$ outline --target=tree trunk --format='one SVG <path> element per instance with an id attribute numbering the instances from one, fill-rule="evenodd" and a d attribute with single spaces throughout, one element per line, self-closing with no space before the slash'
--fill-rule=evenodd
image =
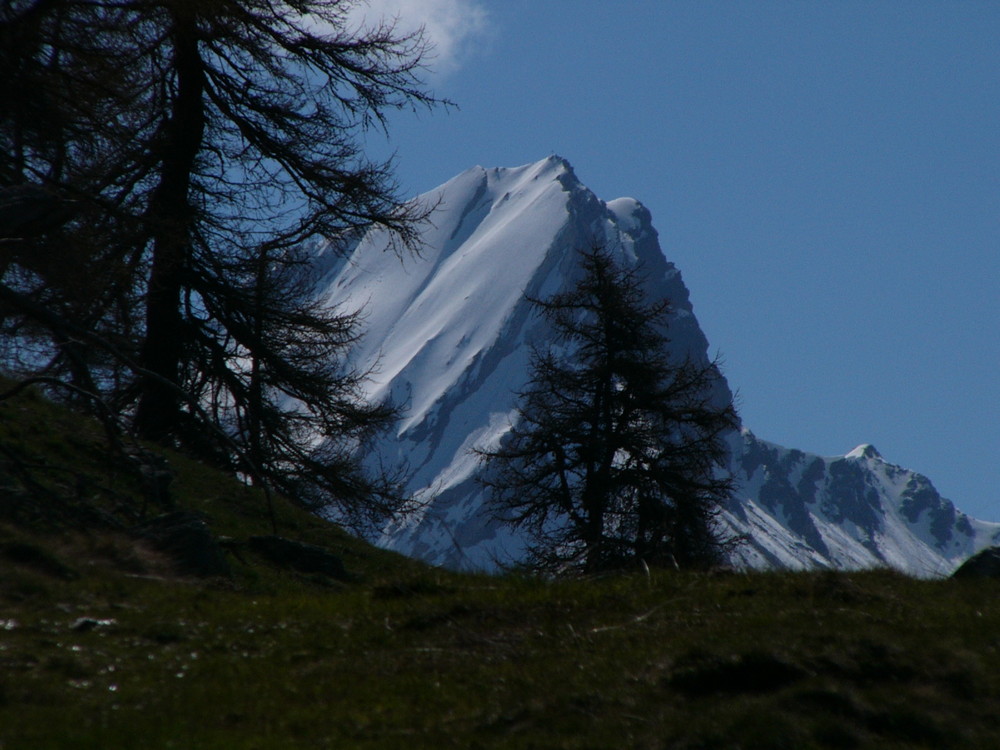
<path id="1" fill-rule="evenodd" d="M 146 216 L 152 241 L 152 263 L 146 301 L 146 330 L 140 357 L 141 366 L 172 383 L 179 384 L 184 346 L 184 335 L 181 302 L 184 272 L 191 254 L 191 229 L 194 217 L 189 198 L 191 179 L 204 134 L 205 120 L 203 97 L 205 85 L 204 67 L 199 52 L 195 17 L 186 13 L 174 17 L 174 68 L 176 75 L 176 88 L 170 118 L 166 124 L 159 183 L 152 194 Z M 145 438 L 164 441 L 177 431 L 180 415 L 180 404 L 175 390 L 154 378 L 144 378 L 140 384 L 140 395 L 135 422 L 136 431 Z"/>

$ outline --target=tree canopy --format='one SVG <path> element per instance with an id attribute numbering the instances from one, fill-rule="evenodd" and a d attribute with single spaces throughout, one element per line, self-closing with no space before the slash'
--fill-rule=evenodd
<path id="1" fill-rule="evenodd" d="M 390 405 L 366 403 L 361 396 L 365 373 L 343 368 L 343 354 L 360 333 L 353 311 L 329 312 L 314 303 L 307 275 L 308 243 L 318 237 L 342 247 L 370 226 L 387 229 L 397 251 L 412 246 L 424 209 L 400 200 L 390 162 L 371 162 L 363 152 L 364 134 L 395 109 L 436 105 L 419 78 L 427 48 L 421 35 L 398 35 L 391 25 L 349 29 L 350 0 L 12 0 L 0 12 L 0 101 L 0 188 L 11 206 L 35 188 L 64 209 L 38 227 L 12 221 L 0 229 L 0 281 L 6 365 L 66 382 L 75 398 L 101 402 L 141 437 L 180 447 L 296 494 L 335 502 L 348 516 L 369 517 L 392 510 L 391 486 L 361 470 L 356 449 L 394 414 Z"/>
<path id="2" fill-rule="evenodd" d="M 531 300 L 554 331 L 550 346 L 533 351 L 531 378 L 521 396 L 514 425 L 498 447 L 480 452 L 487 464 L 483 482 L 490 489 L 493 512 L 499 520 L 526 531 L 531 539 L 527 564 L 544 571 L 593 573 L 642 565 L 708 566 L 720 560 L 728 540 L 722 538 L 714 519 L 733 488 L 725 467 L 725 435 L 738 424 L 732 403 L 717 404 L 712 385 L 719 376 L 717 365 L 672 357 L 666 327 L 670 308 L 667 300 L 647 301 L 639 271 L 622 266 L 606 248 L 581 251 L 582 276 L 574 288 L 545 300 Z"/>

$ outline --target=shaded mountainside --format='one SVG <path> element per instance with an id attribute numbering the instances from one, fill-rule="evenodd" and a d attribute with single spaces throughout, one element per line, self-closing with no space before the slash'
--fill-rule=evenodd
<path id="1" fill-rule="evenodd" d="M 550 333 L 524 296 L 545 297 L 572 286 L 578 272 L 575 251 L 599 243 L 615 251 L 625 263 L 642 265 L 651 295 L 670 299 L 674 308 L 668 325 L 674 355 L 707 362 L 708 342 L 699 327 L 679 270 L 664 257 L 648 210 L 630 197 L 604 202 L 581 184 L 566 161 L 555 156 L 512 170 L 473 168 L 417 200 L 437 207 L 423 233 L 420 257 L 401 258 L 385 250 L 388 238 L 377 232 L 363 238 L 344 261 L 329 249 L 318 250 L 315 262 L 317 293 L 327 304 L 365 310 L 366 336 L 354 355 L 357 366 L 376 370 L 370 395 L 391 398 L 407 408 L 396 430 L 373 448 L 382 463 L 406 466 L 407 487 L 420 507 L 406 520 L 384 529 L 382 545 L 448 567 L 481 568 L 517 559 L 523 547 L 519 539 L 490 521 L 476 477 L 478 466 L 472 447 L 496 443 L 509 428 L 517 391 L 527 382 L 530 345 L 545 342 Z M 887 565 L 924 576 L 944 572 L 1000 534 L 1000 525 L 971 520 L 938 495 L 928 479 L 890 464 L 866 447 L 842 457 L 824 458 L 763 442 L 745 430 L 730 437 L 733 470 L 741 487 L 726 515 L 727 524 L 750 539 L 736 562 L 756 567 L 847 568 Z M 727 383 L 719 377 L 714 396 L 721 404 L 733 398 Z"/>

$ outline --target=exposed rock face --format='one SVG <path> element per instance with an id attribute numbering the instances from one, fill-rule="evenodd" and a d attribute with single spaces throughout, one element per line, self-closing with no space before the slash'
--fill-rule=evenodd
<path id="1" fill-rule="evenodd" d="M 132 529 L 133 536 L 142 539 L 155 549 L 169 557 L 179 575 L 197 577 L 230 576 L 230 570 L 222 549 L 202 518 L 198 514 L 182 511 L 178 511 L 150 519 Z"/>
<path id="2" fill-rule="evenodd" d="M 887 462 L 873 446 L 863 444 L 843 457 L 823 457 L 767 443 L 745 429 L 733 448 L 733 469 L 741 488 L 728 512 L 734 529 L 750 528 L 749 542 L 738 554 L 741 562 L 752 567 L 849 568 L 888 566 L 922 576 L 946 575 L 964 558 L 1000 538 L 1000 525 L 977 521 L 958 511 L 951 502 L 941 497 L 927 477 Z"/>
<path id="3" fill-rule="evenodd" d="M 386 236 L 374 231 L 357 243 L 345 260 L 330 250 L 318 250 L 314 266 L 317 296 L 330 306 L 364 310 L 366 335 L 353 356 L 356 367 L 375 370 L 370 396 L 389 397 L 407 408 L 397 430 L 376 445 L 372 454 L 385 465 L 405 464 L 408 488 L 419 506 L 411 516 L 384 529 L 382 545 L 450 567 L 485 568 L 519 557 L 522 541 L 492 521 L 476 478 L 479 467 L 472 448 L 496 443 L 506 433 L 514 416 L 515 395 L 528 381 L 530 347 L 549 342 L 552 333 L 524 297 L 544 298 L 573 286 L 578 274 L 576 250 L 598 243 L 616 252 L 623 263 L 642 265 L 650 295 L 673 302 L 668 332 L 673 356 L 707 363 L 708 341 L 699 327 L 679 270 L 663 256 L 649 211 L 630 197 L 604 202 L 582 185 L 564 159 L 553 157 L 516 169 L 471 169 L 419 199 L 437 207 L 423 234 L 421 256 L 402 259 L 386 250 Z M 732 432 L 730 466 L 741 487 L 725 515 L 724 523 L 751 539 L 732 562 L 753 567 L 848 568 L 887 565 L 921 575 L 948 573 L 959 560 L 1000 538 L 1000 526 L 968 518 L 937 493 L 927 478 L 886 462 L 872 446 L 862 446 L 842 457 L 823 457 L 767 443 L 746 430 Z M 724 404 L 733 398 L 727 382 L 719 376 L 712 397 Z"/>
<path id="4" fill-rule="evenodd" d="M 249 537 L 248 548 L 278 566 L 292 569 L 302 573 L 315 573 L 339 580 L 347 580 L 349 577 L 340 558 L 322 547 L 294 541 L 278 536 L 269 535 Z"/>

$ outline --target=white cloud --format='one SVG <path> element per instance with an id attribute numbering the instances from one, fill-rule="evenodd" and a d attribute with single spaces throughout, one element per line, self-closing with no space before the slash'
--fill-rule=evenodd
<path id="1" fill-rule="evenodd" d="M 383 20 L 396 23 L 396 29 L 401 33 L 408 33 L 423 28 L 427 40 L 433 47 L 427 61 L 433 71 L 440 74 L 447 74 L 459 68 L 470 50 L 472 44 L 483 41 L 487 30 L 488 15 L 480 0 L 368 0 L 361 3 L 351 11 L 351 22 L 371 27 Z"/>

